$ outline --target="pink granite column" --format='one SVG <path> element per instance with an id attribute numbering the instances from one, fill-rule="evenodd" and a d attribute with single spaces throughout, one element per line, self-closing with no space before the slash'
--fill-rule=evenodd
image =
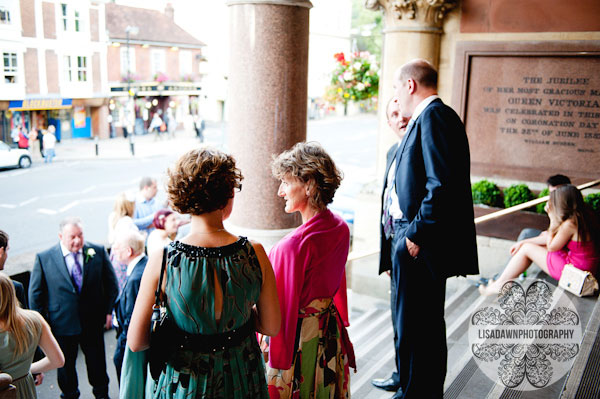
<path id="1" fill-rule="evenodd" d="M 228 125 L 227 132 L 229 149 L 235 157 L 244 176 L 242 192 L 237 195 L 233 213 L 229 221 L 232 230 L 259 240 L 267 246 L 271 245 L 279 239 L 290 229 L 300 224 L 299 216 L 285 214 L 283 200 L 277 196 L 279 181 L 272 177 L 270 167 L 271 157 L 306 139 L 309 14 L 310 2 L 289 0 L 269 1 L 264 0 L 244 1 L 234 0 L 227 3 L 230 8 L 230 53 L 229 90 L 227 102 Z"/>

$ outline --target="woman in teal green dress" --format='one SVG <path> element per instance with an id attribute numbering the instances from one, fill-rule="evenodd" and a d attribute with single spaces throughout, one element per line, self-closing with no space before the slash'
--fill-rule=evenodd
<path id="1" fill-rule="evenodd" d="M 0 372 L 10 374 L 16 387 L 17 399 L 33 399 L 37 398 L 33 374 L 39 374 L 60 367 L 64 366 L 64 356 L 47 323 L 40 314 L 34 311 L 21 309 L 16 296 L 12 280 L 4 274 L 0 272 Z M 39 345 L 47 356 L 32 364 L 34 354 Z"/>
<path id="2" fill-rule="evenodd" d="M 159 398 L 194 398 L 253 399 L 268 398 L 264 362 L 256 338 L 255 331 L 270 336 L 276 335 L 280 326 L 280 312 L 273 270 L 262 245 L 227 232 L 222 223 L 231 213 L 235 194 L 241 187 L 242 176 L 232 157 L 214 149 L 202 148 L 185 153 L 168 172 L 167 191 L 171 207 L 180 213 L 192 215 L 189 235 L 168 246 L 165 276 L 163 280 L 162 291 L 166 296 L 167 313 L 174 321 L 178 332 L 168 343 L 169 360 L 156 381 L 149 376 L 146 397 Z M 128 333 L 128 345 L 134 353 L 149 347 L 149 328 L 153 304 L 161 270 L 162 250 L 151 254 L 141 284 Z M 180 338 L 185 334 L 190 337 L 186 340 Z"/>

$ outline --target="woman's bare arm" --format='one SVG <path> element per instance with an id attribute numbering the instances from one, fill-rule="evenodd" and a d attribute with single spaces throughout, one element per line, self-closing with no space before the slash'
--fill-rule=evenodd
<path id="1" fill-rule="evenodd" d="M 555 234 L 549 232 L 547 240 L 547 248 L 549 252 L 558 251 L 564 248 L 575 235 L 577 231 L 576 226 L 569 220 L 567 220 L 562 223 L 558 227 Z"/>
<path id="2" fill-rule="evenodd" d="M 63 367 L 65 361 L 63 353 L 58 343 L 52 333 L 50 327 L 46 321 L 40 316 L 42 323 L 42 330 L 39 345 L 46 356 L 38 361 L 32 363 L 30 370 L 32 374 L 37 374 L 49 371 L 58 368 Z"/>
<path id="3" fill-rule="evenodd" d="M 149 347 L 150 339 L 150 324 L 152 312 L 152 307 L 155 301 L 155 294 L 161 269 L 163 253 L 162 247 L 151 254 L 143 274 L 137 298 L 134 307 L 127 335 L 127 343 L 130 349 L 134 352 L 142 351 Z M 167 278 L 163 277 L 163 283 Z"/>
<path id="4" fill-rule="evenodd" d="M 281 323 L 281 314 L 274 273 L 271 264 L 263 247 L 260 243 L 252 243 L 257 255 L 262 271 L 263 279 L 260 296 L 256 306 L 256 331 L 269 336 L 275 336 L 279 331 Z"/>

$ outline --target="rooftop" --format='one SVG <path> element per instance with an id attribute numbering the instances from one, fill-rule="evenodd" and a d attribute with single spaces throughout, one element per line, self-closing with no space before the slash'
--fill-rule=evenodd
<path id="1" fill-rule="evenodd" d="M 125 41 L 127 38 L 126 28 L 133 25 L 139 29 L 136 35 L 130 35 L 130 42 L 135 43 L 144 42 L 168 46 L 178 45 L 182 47 L 193 48 L 200 48 L 206 45 L 194 37 L 176 24 L 171 17 L 159 11 L 147 9 L 125 6 L 112 3 L 105 4 L 106 16 L 106 26 L 110 41 Z"/>

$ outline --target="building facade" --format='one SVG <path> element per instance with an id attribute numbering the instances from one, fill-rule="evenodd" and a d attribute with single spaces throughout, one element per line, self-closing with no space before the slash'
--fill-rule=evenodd
<path id="1" fill-rule="evenodd" d="M 108 37 L 107 57 L 108 63 L 108 82 L 110 89 L 109 109 L 114 129 L 113 134 L 120 135 L 133 130 L 137 135 L 148 132 L 153 115 L 157 113 L 166 123 L 170 121 L 180 127 L 184 124 L 189 125 L 190 117 L 199 114 L 199 97 L 201 93 L 200 78 L 200 64 L 205 60 L 201 50 L 205 45 L 185 31 L 174 22 L 174 10 L 169 2 L 163 12 L 155 10 L 139 8 L 112 3 L 105 5 Z"/>
<path id="2" fill-rule="evenodd" d="M 0 50 L 3 59 L 2 78 L 0 82 L 0 136 L 3 141 L 11 143 L 10 130 L 23 123 L 27 129 L 43 129 L 50 125 L 55 125 L 57 138 L 90 137 L 93 132 L 100 132 L 106 117 L 102 107 L 108 94 L 106 74 L 106 45 L 104 15 L 104 6 L 101 2 L 20 0 L 1 0 L 0 5 Z"/>
<path id="3" fill-rule="evenodd" d="M 136 124 L 138 133 L 145 133 L 152 112 L 171 113 L 180 124 L 187 115 L 197 113 L 196 99 L 200 93 L 199 80 L 199 64 L 203 61 L 201 50 L 203 43 L 194 38 L 173 22 L 173 9 L 168 4 L 165 13 L 118 5 L 99 0 L 84 1 L 66 0 L 0 0 L 0 53 L 3 61 L 0 82 L 0 140 L 12 144 L 11 131 L 22 125 L 29 131 L 46 129 L 50 125 L 55 126 L 57 139 L 101 137 L 114 137 L 119 131 L 114 128 L 125 123 L 124 104 L 131 104 L 131 125 Z"/>

